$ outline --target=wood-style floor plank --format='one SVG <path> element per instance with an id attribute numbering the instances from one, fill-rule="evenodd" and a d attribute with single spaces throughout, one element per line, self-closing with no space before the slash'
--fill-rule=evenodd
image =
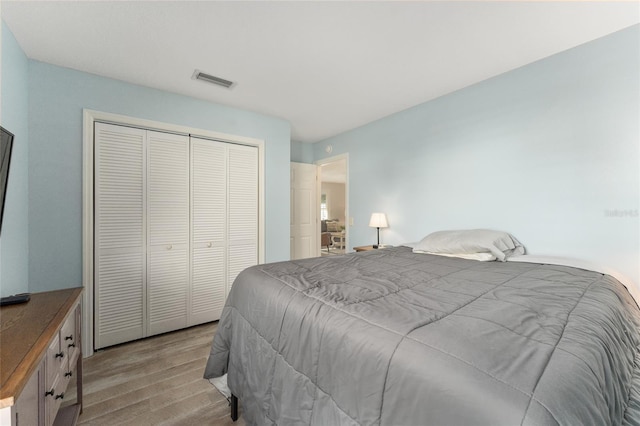
<path id="1" fill-rule="evenodd" d="M 83 412 L 78 420 L 80 425 L 102 426 L 119 425 L 142 426 L 146 425 L 185 426 L 195 425 L 228 426 L 245 426 L 242 416 L 235 423 L 231 421 L 229 403 L 211 384 L 202 377 L 217 323 L 210 323 L 105 349 L 97 352 L 83 363 Z"/>

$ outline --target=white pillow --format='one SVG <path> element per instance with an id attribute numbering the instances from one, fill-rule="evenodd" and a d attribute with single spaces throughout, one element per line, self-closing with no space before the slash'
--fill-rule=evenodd
<path id="1" fill-rule="evenodd" d="M 524 247 L 512 236 L 506 232 L 481 229 L 471 230 L 441 231 L 430 234 L 425 237 L 413 248 L 413 252 L 427 252 L 435 254 L 466 254 L 487 253 L 491 254 L 501 261 L 505 261 L 508 256 L 524 254 Z"/>
<path id="2" fill-rule="evenodd" d="M 464 259 L 482 261 L 495 261 L 496 257 L 490 253 L 471 253 L 467 254 L 457 253 L 453 254 L 447 253 L 440 253 L 419 251 L 413 250 L 414 253 L 420 253 L 429 254 L 448 257 L 460 258 Z"/>

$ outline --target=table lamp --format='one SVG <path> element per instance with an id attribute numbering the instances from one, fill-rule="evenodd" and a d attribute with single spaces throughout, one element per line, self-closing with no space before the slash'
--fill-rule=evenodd
<path id="1" fill-rule="evenodd" d="M 369 226 L 377 228 L 377 244 L 372 247 L 376 249 L 380 246 L 379 233 L 380 228 L 384 228 L 388 227 L 386 216 L 384 213 L 372 213 L 370 221 Z"/>

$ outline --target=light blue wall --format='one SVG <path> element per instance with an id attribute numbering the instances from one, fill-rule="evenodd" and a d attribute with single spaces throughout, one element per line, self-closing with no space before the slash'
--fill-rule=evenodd
<path id="1" fill-rule="evenodd" d="M 639 282 L 640 230 L 638 211 L 640 207 L 639 97 L 640 91 L 640 25 L 632 27 L 369 124 L 354 130 L 314 144 L 314 160 L 325 158 L 325 145 L 333 145 L 331 156 L 349 152 L 350 210 L 355 222 L 351 230 L 351 246 L 375 242 L 375 230 L 367 227 L 369 215 L 377 210 L 387 213 L 391 228 L 381 231 L 383 242 L 393 244 L 418 240 L 430 232 L 443 229 L 487 227 L 511 232 L 525 244 L 530 253 L 569 256 L 604 262 Z M 616 210 L 625 216 L 611 216 Z"/>
<path id="2" fill-rule="evenodd" d="M 31 292 L 81 285 L 82 274 L 82 109 L 85 108 L 265 140 L 266 262 L 287 260 L 289 256 L 289 195 L 290 126 L 287 121 L 199 100 L 34 61 L 29 61 L 29 275 Z"/>
<path id="3" fill-rule="evenodd" d="M 28 205 L 28 86 L 28 60 L 7 26 L 2 21 L 2 64 L 1 75 L 2 93 L 1 106 L 3 127 L 15 135 L 10 168 L 2 229 L 0 239 L 0 295 L 5 296 L 28 291 L 28 223 L 27 219 Z"/>
<path id="4" fill-rule="evenodd" d="M 291 140 L 291 162 L 308 163 L 313 163 L 313 146 L 312 144 Z"/>

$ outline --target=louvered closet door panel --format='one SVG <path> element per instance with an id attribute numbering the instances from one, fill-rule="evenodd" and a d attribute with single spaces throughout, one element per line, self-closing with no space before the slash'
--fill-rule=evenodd
<path id="1" fill-rule="evenodd" d="M 144 207 L 145 199 L 145 130 L 95 123 L 95 177 L 94 182 L 95 246 L 94 250 L 95 290 L 95 347 L 100 348 L 140 338 L 144 336 L 145 298 L 146 243 Z"/>
<path id="2" fill-rule="evenodd" d="M 188 253 L 186 248 L 179 249 L 160 246 L 149 247 L 148 262 L 148 334 L 153 335 L 187 327 L 188 275 Z"/>
<path id="3" fill-rule="evenodd" d="M 148 198 L 149 246 L 168 244 L 187 244 L 189 233 L 189 140 L 188 136 L 168 134 L 148 131 Z"/>
<path id="4" fill-rule="evenodd" d="M 229 214 L 228 227 L 228 277 L 227 294 L 235 278 L 243 269 L 257 264 L 258 258 L 257 248 L 258 244 L 258 151 L 256 147 L 252 147 L 237 145 L 229 145 L 228 170 L 228 210 Z"/>
<path id="5" fill-rule="evenodd" d="M 226 276 L 226 238 L 227 204 L 226 200 L 227 186 L 227 145 L 220 142 L 191 138 L 191 206 L 192 222 L 191 307 L 190 325 L 198 324 L 219 319 L 225 302 Z"/>
<path id="6" fill-rule="evenodd" d="M 147 276 L 148 336 L 186 327 L 189 295 L 189 252 L 188 248 L 189 238 L 189 140 L 188 136 L 177 135 L 147 131 L 147 209 L 148 231 L 148 272 Z"/>

